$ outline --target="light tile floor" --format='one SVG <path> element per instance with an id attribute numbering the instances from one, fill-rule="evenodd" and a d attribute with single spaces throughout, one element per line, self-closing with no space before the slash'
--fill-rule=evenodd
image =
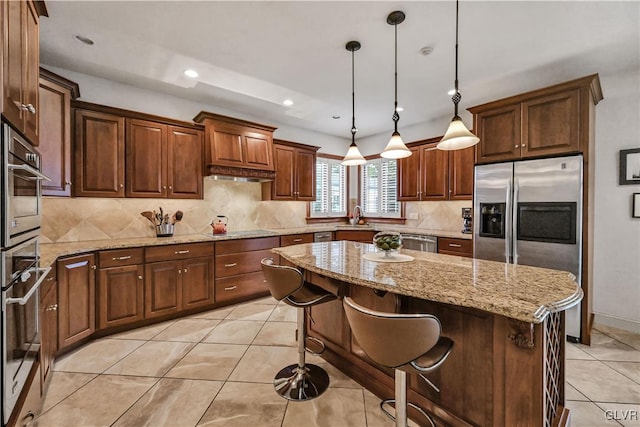
<path id="1" fill-rule="evenodd" d="M 50 385 L 45 398 L 43 413 L 34 424 L 38 426 L 74 427 L 113 426 L 211 426 L 310 427 L 317 426 L 340 427 L 344 426 L 381 427 L 394 425 L 378 410 L 379 399 L 322 359 L 308 354 L 307 360 L 326 368 L 331 379 L 330 389 L 319 398 L 306 402 L 289 402 L 275 394 L 272 383 L 275 372 L 297 360 L 294 337 L 296 310 L 269 297 L 107 337 L 90 343 L 56 361 Z M 640 336 L 609 328 L 601 328 L 593 334 L 593 346 L 567 344 L 567 372 L 566 397 L 572 416 L 572 426 L 640 426 Z"/>

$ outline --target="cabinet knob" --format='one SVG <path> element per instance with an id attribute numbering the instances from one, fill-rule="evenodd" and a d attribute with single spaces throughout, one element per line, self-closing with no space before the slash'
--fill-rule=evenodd
<path id="1" fill-rule="evenodd" d="M 163 185 L 162 188 L 164 190 L 166 190 L 167 186 L 165 185 Z"/>
<path id="2" fill-rule="evenodd" d="M 91 268 L 91 269 L 96 270 L 97 266 L 96 265 L 92 265 Z"/>
<path id="3" fill-rule="evenodd" d="M 143 278 L 142 274 L 141 276 L 140 274 L 138 277 L 139 280 L 142 280 Z"/>
<path id="4" fill-rule="evenodd" d="M 65 184 L 67 186 L 71 186 L 72 185 L 70 181 L 65 181 L 64 185 Z"/>
<path id="5" fill-rule="evenodd" d="M 168 186 L 169 190 L 172 190 L 172 186 L 170 185 Z"/>
<path id="6" fill-rule="evenodd" d="M 525 148 L 526 146 L 526 144 L 522 144 L 522 148 Z"/>
<path id="7" fill-rule="evenodd" d="M 180 268 L 178 271 L 178 274 L 181 274 L 182 272 L 182 271 Z"/>
<path id="8" fill-rule="evenodd" d="M 123 184 L 119 184 L 119 187 L 122 188 L 123 188 Z"/>
<path id="9" fill-rule="evenodd" d="M 25 107 L 25 110 L 31 113 L 35 114 L 36 112 L 36 111 L 35 107 L 31 104 L 27 104 Z"/>
<path id="10" fill-rule="evenodd" d="M 50 305 L 44 310 L 47 311 L 57 311 L 58 305 L 56 304 L 52 304 L 54 305 Z"/>
<path id="11" fill-rule="evenodd" d="M 189 272 L 188 271 L 186 268 L 182 271 L 185 273 Z"/>
<path id="12" fill-rule="evenodd" d="M 518 147 L 519 149 L 519 145 L 515 145 L 516 150 Z"/>

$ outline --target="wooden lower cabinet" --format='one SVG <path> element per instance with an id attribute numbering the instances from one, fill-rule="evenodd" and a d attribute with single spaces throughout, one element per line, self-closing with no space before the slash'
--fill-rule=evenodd
<path id="1" fill-rule="evenodd" d="M 28 378 L 22 393 L 27 393 L 20 407 L 20 400 L 15 408 L 12 416 L 9 420 L 7 426 L 11 426 L 20 427 L 32 425 L 34 420 L 41 414 L 43 400 L 41 392 L 42 388 L 40 366 L 32 368 L 30 379 Z"/>
<path id="2" fill-rule="evenodd" d="M 95 330 L 95 272 L 96 266 L 94 254 L 86 254 L 62 259 L 57 262 L 58 288 L 58 306 L 59 334 L 58 338 L 59 348 L 68 346 L 90 336 Z"/>
<path id="3" fill-rule="evenodd" d="M 145 318 L 151 318 L 176 313 L 181 310 L 182 304 L 182 288 L 180 285 L 181 261 L 166 261 L 145 264 Z"/>
<path id="4" fill-rule="evenodd" d="M 140 265 L 127 265 L 116 267 L 106 268 L 98 270 L 98 329 L 127 324 L 144 319 L 144 267 Z"/>
<path id="5" fill-rule="evenodd" d="M 182 283 L 182 309 L 188 309 L 212 304 L 214 300 L 214 293 L 213 280 L 214 268 L 213 257 L 202 257 L 182 261 L 182 271 L 181 275 Z"/>
<path id="6" fill-rule="evenodd" d="M 368 243 L 372 243 L 373 237 L 376 233 L 375 231 L 363 230 L 339 230 L 335 232 L 335 240 L 344 240 L 360 242 Z"/>
<path id="7" fill-rule="evenodd" d="M 49 376 L 55 355 L 58 349 L 58 289 L 55 270 L 53 270 L 45 280 L 45 286 L 42 287 L 43 293 L 41 294 L 40 309 L 41 345 L 40 351 L 41 371 L 41 379 L 43 384 L 45 384 Z"/>
<path id="8" fill-rule="evenodd" d="M 216 302 L 224 302 L 229 301 L 264 293 L 267 288 L 263 273 L 260 270 L 259 272 L 249 273 L 215 280 L 215 288 Z"/>

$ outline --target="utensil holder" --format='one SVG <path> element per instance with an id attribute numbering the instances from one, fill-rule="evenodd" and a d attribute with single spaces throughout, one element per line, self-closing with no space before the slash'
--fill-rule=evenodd
<path id="1" fill-rule="evenodd" d="M 163 224 L 161 225 L 157 225 L 156 228 L 156 233 L 157 237 L 169 237 L 173 236 L 174 230 L 174 224 Z"/>

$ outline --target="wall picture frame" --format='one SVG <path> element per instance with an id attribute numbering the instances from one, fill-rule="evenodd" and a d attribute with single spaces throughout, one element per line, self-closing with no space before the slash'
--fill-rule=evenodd
<path id="1" fill-rule="evenodd" d="M 632 149 L 620 150 L 619 179 L 619 185 L 640 185 L 640 148 L 636 148 Z"/>
<path id="2" fill-rule="evenodd" d="M 632 212 L 632 218 L 640 218 L 640 193 L 633 193 Z"/>

